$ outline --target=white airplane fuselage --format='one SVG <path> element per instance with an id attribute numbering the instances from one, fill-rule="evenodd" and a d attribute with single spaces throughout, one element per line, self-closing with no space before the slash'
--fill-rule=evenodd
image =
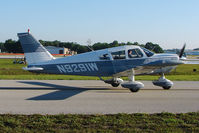
<path id="1" fill-rule="evenodd" d="M 40 62 L 33 64 L 27 66 L 30 68 L 43 68 L 43 69 L 36 72 L 55 74 L 75 75 L 96 76 L 114 76 L 118 77 L 123 76 L 128 76 L 128 70 L 135 69 L 135 73 L 136 75 L 145 74 L 154 74 L 164 72 L 168 72 L 172 70 L 177 65 L 182 64 L 182 61 L 179 61 L 179 59 L 178 55 L 173 54 L 155 54 L 151 57 L 147 57 L 142 49 L 138 46 L 121 46 L 119 47 L 111 48 L 103 50 L 94 51 L 76 55 L 55 59 L 45 62 Z M 133 48 L 139 49 L 143 53 L 143 57 L 133 58 L 129 58 L 126 52 L 130 49 L 135 49 Z M 125 51 L 125 57 L 121 59 L 115 59 L 113 58 L 111 53 L 119 51 Z M 102 58 L 102 56 L 108 54 L 108 58 Z"/>

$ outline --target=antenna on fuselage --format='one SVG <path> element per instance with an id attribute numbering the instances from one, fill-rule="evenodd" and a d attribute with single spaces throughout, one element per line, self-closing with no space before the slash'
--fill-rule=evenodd
<path id="1" fill-rule="evenodd" d="M 90 47 L 92 43 L 91 39 L 88 39 L 86 43 L 87 43 L 88 50 L 89 48 L 91 51 L 95 51 Z"/>
<path id="2" fill-rule="evenodd" d="M 87 45 L 88 49 L 91 49 L 89 50 L 94 51 L 91 47 Z"/>

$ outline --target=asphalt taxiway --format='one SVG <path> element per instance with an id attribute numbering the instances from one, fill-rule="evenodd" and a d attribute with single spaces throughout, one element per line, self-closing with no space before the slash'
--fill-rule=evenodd
<path id="1" fill-rule="evenodd" d="M 194 112 L 199 111 L 199 81 L 174 81 L 174 86 L 169 90 L 164 90 L 159 87 L 153 86 L 150 81 L 141 81 L 145 84 L 145 88 L 136 93 L 132 93 L 127 89 L 120 87 L 115 88 L 101 81 L 89 80 L 21 80 L 0 80 L 0 113 L 23 114 L 59 114 L 63 113 L 82 114 L 104 114 L 127 113 L 151 113 L 168 112 L 177 113 Z"/>

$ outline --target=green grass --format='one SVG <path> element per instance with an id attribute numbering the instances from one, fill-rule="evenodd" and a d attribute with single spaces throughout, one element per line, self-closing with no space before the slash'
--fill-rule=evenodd
<path id="1" fill-rule="evenodd" d="M 177 81 L 199 81 L 199 75 L 166 75 L 166 78 L 170 79 L 168 80 Z M 135 79 L 138 80 L 156 80 L 161 76 L 157 75 L 147 75 L 145 76 L 136 76 Z"/>
<path id="2" fill-rule="evenodd" d="M 37 74 L 22 70 L 22 67 L 27 66 L 23 64 L 14 64 L 12 63 L 14 59 L 0 59 L 0 79 L 10 79 L 33 80 L 96 80 L 100 79 L 98 77 L 82 76 L 61 75 L 57 75 L 41 74 Z M 174 70 L 166 76 L 168 79 L 173 80 L 181 81 L 185 80 L 190 81 L 199 81 L 199 65 L 195 65 L 185 64 L 184 65 L 180 65 Z M 136 80 L 154 80 L 158 79 L 159 75 L 146 75 L 142 76 L 136 76 Z M 122 79 L 127 80 L 126 76 Z M 194 69 L 198 70 L 195 72 L 192 70 Z M 104 78 L 107 79 L 109 78 Z"/>
<path id="3" fill-rule="evenodd" d="M 38 75 L 0 75 L 0 80 L 99 80 L 99 78 L 98 77 L 82 76 L 63 75 L 48 75 L 40 74 Z M 174 81 L 199 81 L 199 75 L 167 75 L 166 78 L 167 78 Z M 136 76 L 136 80 L 156 80 L 160 77 L 157 75 L 149 75 L 145 76 Z M 122 77 L 123 80 L 128 80 L 128 78 L 126 77 Z M 112 77 L 106 77 L 102 79 L 107 79 Z"/>
<path id="4" fill-rule="evenodd" d="M 177 66 L 177 68 L 173 70 L 173 71 L 168 74 L 171 75 L 199 75 L 199 64 L 185 64 Z M 194 72 L 193 69 L 194 69 L 198 70 Z"/>
<path id="5" fill-rule="evenodd" d="M 55 115 L 9 115 L 11 114 L 0 115 L 0 132 L 141 132 L 195 132 L 199 132 L 199 113 L 187 113 L 175 114 L 167 113 L 149 114 L 138 113 L 134 114 L 126 114 L 104 115 L 75 115 L 69 114 L 63 115 L 65 114 Z"/>

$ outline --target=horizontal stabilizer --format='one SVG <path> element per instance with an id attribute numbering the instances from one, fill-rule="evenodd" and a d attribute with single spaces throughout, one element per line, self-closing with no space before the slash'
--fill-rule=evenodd
<path id="1" fill-rule="evenodd" d="M 44 69 L 40 67 L 39 67 L 23 67 L 23 70 L 30 71 L 40 71 Z"/>

